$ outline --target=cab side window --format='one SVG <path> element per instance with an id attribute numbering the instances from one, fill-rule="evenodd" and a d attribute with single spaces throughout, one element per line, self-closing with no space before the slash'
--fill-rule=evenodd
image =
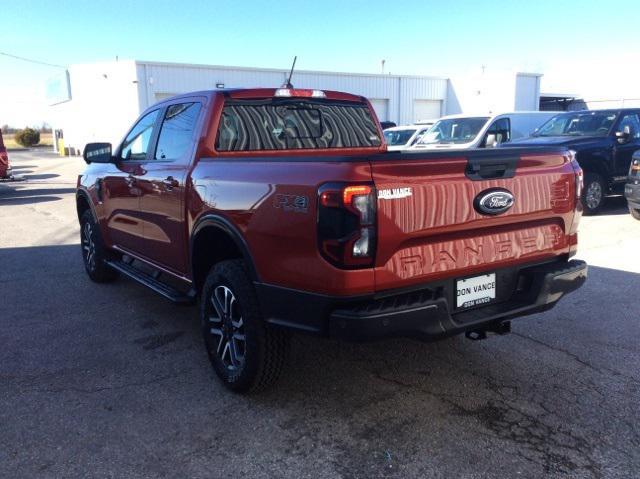
<path id="1" fill-rule="evenodd" d="M 172 105 L 167 108 L 160 132 L 155 155 L 155 160 L 172 160 L 181 158 L 188 153 L 192 144 L 192 138 L 201 108 L 201 103 L 186 103 Z"/>
<path id="2" fill-rule="evenodd" d="M 509 142 L 511 138 L 510 120 L 507 118 L 500 118 L 493 123 L 488 130 L 485 137 L 484 146 L 488 147 L 492 147 L 500 144 Z"/>
<path id="3" fill-rule="evenodd" d="M 623 116 L 618 127 L 618 131 L 624 131 L 625 127 L 629 128 L 630 135 L 629 139 L 636 140 L 640 138 L 640 121 L 639 116 L 636 112 L 632 114 L 627 114 Z"/>
<path id="4" fill-rule="evenodd" d="M 124 160 L 131 160 L 136 161 L 145 160 L 153 132 L 153 128 L 155 124 L 158 114 L 158 110 L 154 110 L 141 118 L 127 136 L 121 146 L 120 157 Z"/>

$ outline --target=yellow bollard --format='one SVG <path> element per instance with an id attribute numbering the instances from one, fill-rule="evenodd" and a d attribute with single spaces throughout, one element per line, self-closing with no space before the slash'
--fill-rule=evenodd
<path id="1" fill-rule="evenodd" d="M 65 156 L 65 152 L 64 139 L 59 137 L 57 145 L 58 147 L 58 152 L 60 156 Z"/>

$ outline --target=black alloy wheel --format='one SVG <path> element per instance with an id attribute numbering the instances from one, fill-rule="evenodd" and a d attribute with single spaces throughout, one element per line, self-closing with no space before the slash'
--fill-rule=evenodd
<path id="1" fill-rule="evenodd" d="M 217 375 L 226 387 L 236 392 L 255 392 L 266 388 L 274 383 L 279 377 L 286 361 L 289 345 L 289 337 L 286 332 L 276 329 L 265 323 L 259 305 L 255 289 L 242 260 L 225 260 L 215 265 L 211 270 L 203 287 L 200 298 L 200 317 L 205 344 L 210 361 Z"/>

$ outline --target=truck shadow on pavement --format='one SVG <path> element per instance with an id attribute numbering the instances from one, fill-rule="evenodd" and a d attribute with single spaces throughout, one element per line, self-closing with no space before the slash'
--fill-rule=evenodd
<path id="1" fill-rule="evenodd" d="M 25 180 L 44 180 L 51 179 L 61 176 L 57 174 L 46 173 L 36 174 L 32 174 L 29 172 L 18 172 L 22 175 L 24 175 Z"/>
<path id="2" fill-rule="evenodd" d="M 599 215 L 628 215 L 629 213 L 626 197 L 622 196 L 613 196 L 606 198 L 605 204 L 603 205 Z"/>
<path id="3" fill-rule="evenodd" d="M 13 172 L 13 173 L 17 175 L 23 175 L 33 173 L 33 169 L 38 168 L 36 165 L 17 165 L 14 163 L 11 164 Z"/>
<path id="4" fill-rule="evenodd" d="M 430 344 L 399 340 L 360 345 L 295 335 L 289 364 L 276 388 L 259 395 L 239 396 L 226 391 L 215 379 L 202 344 L 196 308 L 176 306 L 126 279 L 101 285 L 90 282 L 83 269 L 78 245 L 0 249 L 0 280 L 4 298 L 0 320 L 0 379 L 4 393 L 0 397 L 0 410 L 12 412 L 3 419 L 7 448 L 5 467 L 27 475 L 49 463 L 51 475 L 65 475 L 64 465 L 74 463 L 75 471 L 101 464 L 134 464 L 141 469 L 120 471 L 119 476 L 187 471 L 184 478 L 215 466 L 220 476 L 237 474 L 237 466 L 266 468 L 249 476 L 301 477 L 300 471 L 315 471 L 311 476 L 376 477 L 419 477 L 436 470 L 439 477 L 487 477 L 499 471 L 505 477 L 540 477 L 544 475 L 594 477 L 631 473 L 640 467 L 640 427 L 634 419 L 640 406 L 639 310 L 627 297 L 640 282 L 640 274 L 592 266 L 587 284 L 549 312 L 514 321 L 512 335 L 474 342 L 457 337 Z M 269 474 L 273 454 L 280 473 Z M 154 454 L 141 454 L 140 443 Z"/>
<path id="5" fill-rule="evenodd" d="M 56 187 L 42 188 L 33 188 L 34 184 L 17 182 L 13 183 L 9 182 L 0 184 L 0 205 L 6 204 L 9 205 L 23 205 L 35 203 L 40 203 L 52 201 L 57 201 L 62 199 L 61 195 L 72 193 L 76 193 L 76 188 L 68 187 L 54 188 Z"/>

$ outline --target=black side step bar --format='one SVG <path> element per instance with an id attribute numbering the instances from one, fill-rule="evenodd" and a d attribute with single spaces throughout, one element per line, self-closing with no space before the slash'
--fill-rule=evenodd
<path id="1" fill-rule="evenodd" d="M 128 277 L 149 288 L 175 303 L 184 304 L 193 304 L 195 301 L 195 291 L 191 290 L 186 293 L 180 291 L 158 280 L 159 274 L 153 275 L 142 271 L 122 261 L 115 260 L 105 261 L 110 267 Z"/>

